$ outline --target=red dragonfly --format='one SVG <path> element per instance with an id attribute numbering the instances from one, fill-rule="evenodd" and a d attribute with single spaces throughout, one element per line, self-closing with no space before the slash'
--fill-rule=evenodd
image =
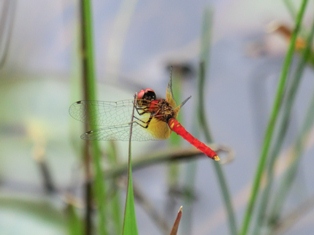
<path id="1" fill-rule="evenodd" d="M 181 105 L 177 106 L 172 94 L 172 80 L 171 78 L 166 91 L 166 99 L 156 98 L 155 92 L 151 89 L 145 89 L 138 92 L 135 100 L 123 100 L 115 102 L 107 101 L 78 101 L 71 105 L 69 110 L 70 114 L 73 118 L 82 122 L 87 122 L 87 112 L 89 112 L 89 120 L 95 120 L 99 129 L 89 131 L 81 135 L 81 139 L 92 140 L 129 140 L 130 120 L 132 114 L 133 108 L 135 109 L 133 121 L 132 140 L 139 141 L 165 139 L 169 137 L 172 131 L 184 138 L 186 140 L 209 157 L 216 161 L 220 160 L 217 154 L 209 147 L 194 137 L 178 122 L 176 118 L 181 108 L 190 97 L 183 101 Z"/>

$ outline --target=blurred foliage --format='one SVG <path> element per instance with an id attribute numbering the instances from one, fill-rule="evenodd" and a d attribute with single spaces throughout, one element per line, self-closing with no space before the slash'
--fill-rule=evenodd
<path id="1" fill-rule="evenodd" d="M 103 50 L 97 51 L 94 34 L 103 41 L 103 36 L 97 30 L 100 22 L 92 24 L 92 20 L 99 11 L 88 5 L 86 17 L 79 23 L 77 11 L 74 27 L 85 24 L 97 26 L 95 31 L 83 29 L 81 33 L 87 33 L 89 49 L 85 51 L 75 48 L 70 57 L 65 59 L 63 50 L 56 53 L 60 63 L 70 67 L 70 74 L 61 74 L 51 69 L 34 72 L 35 66 L 51 56 L 50 46 L 54 44 L 49 36 L 33 31 L 33 35 L 46 40 L 45 55 L 40 53 L 37 60 L 25 60 L 39 55 L 28 53 L 45 45 L 32 44 L 15 31 L 14 19 L 23 16 L 19 3 L 14 0 L 0 3 L 0 148 L 0 209 L 0 234 L 45 234 L 96 234 L 99 228 L 99 234 L 120 234 L 122 230 L 123 203 L 127 186 L 125 178 L 127 166 L 126 155 L 127 149 L 118 144 L 106 144 L 92 147 L 99 157 L 90 159 L 93 163 L 90 178 L 84 172 L 86 161 L 82 160 L 84 144 L 78 137 L 85 129 L 69 119 L 68 108 L 74 98 L 82 97 L 79 82 L 81 66 L 80 62 L 88 57 L 90 84 L 84 88 L 95 95 L 86 99 L 96 99 L 97 88 L 99 96 L 119 100 L 130 95 L 116 92 L 124 85 L 135 87 L 147 85 L 146 80 L 139 76 L 140 85 L 128 79 L 118 81 L 115 88 L 109 87 L 107 83 L 98 87 L 95 77 L 100 77 L 97 68 L 102 66 L 93 61 Z M 313 112 L 313 101 L 300 96 L 312 91 L 311 82 L 302 85 L 306 72 L 313 76 L 313 43 L 314 25 L 301 24 L 301 17 L 296 18 L 298 10 L 297 4 L 292 1 L 284 1 L 296 25 L 294 29 L 283 24 L 276 32 L 282 35 L 290 44 L 285 62 L 282 68 L 281 81 L 272 111 L 269 123 L 251 197 L 242 226 L 242 234 L 274 234 L 285 231 L 295 225 L 313 206 L 311 189 L 290 203 L 291 194 L 299 192 L 294 187 L 306 187 L 308 179 L 299 180 L 298 175 L 308 149 L 312 148 Z M 149 221 L 158 225 L 148 230 L 167 234 L 175 216 L 182 217 L 180 234 L 205 234 L 200 225 L 193 226 L 198 213 L 195 208 L 203 210 L 216 210 L 215 206 L 222 203 L 227 212 L 223 222 L 218 221 L 219 217 L 213 219 L 203 218 L 210 227 L 215 222 L 229 225 L 230 235 L 239 233 L 236 221 L 242 220 L 239 215 L 244 205 L 235 198 L 236 185 L 227 185 L 236 178 L 246 178 L 248 162 L 255 164 L 259 159 L 240 150 L 234 163 L 229 166 L 214 165 L 217 181 L 214 177 L 205 179 L 206 184 L 198 185 L 198 180 L 205 175 L 198 169 L 204 162 L 196 161 L 184 172 L 185 160 L 199 160 L 198 152 L 188 147 L 181 147 L 180 139 L 176 136 L 171 139 L 177 148 L 159 149 L 159 143 L 148 143 L 150 150 L 144 151 L 142 145 L 133 143 L 133 168 L 151 169 L 150 165 L 173 165 L 169 185 L 173 192 L 165 207 L 161 195 L 151 198 L 154 191 L 141 193 L 139 188 L 134 187 L 135 202 L 131 202 L 131 213 L 128 217 L 133 227 L 138 223 L 145 226 L 147 221 L 134 215 L 144 209 Z M 202 133 L 208 143 L 218 139 L 209 129 L 215 130 L 215 117 L 211 113 L 214 100 L 208 98 L 208 93 L 215 93 L 217 98 L 227 97 L 229 107 L 224 103 L 214 111 L 220 115 L 232 106 L 241 114 L 240 103 L 234 103 L 227 89 L 217 90 L 217 81 L 225 78 L 229 59 L 233 66 L 238 66 L 231 53 L 222 60 L 211 57 L 214 29 L 225 21 L 215 22 L 215 15 L 206 10 L 199 32 L 203 34 L 196 39 L 201 49 L 188 58 L 200 54 L 201 65 L 198 72 L 200 85 L 195 92 L 199 106 L 197 119 L 194 107 L 184 106 L 188 115 L 184 115 L 184 120 L 202 139 Z M 136 3 L 129 12 L 124 2 L 121 6 L 119 18 L 115 24 L 122 28 L 114 34 L 118 37 L 120 31 L 127 38 L 127 30 L 136 14 Z M 54 16 L 48 15 L 42 20 L 48 32 L 53 27 L 47 23 L 55 21 L 63 13 L 67 18 L 77 5 L 67 3 L 59 8 L 64 12 Z M 237 118 L 231 117 L 234 130 L 218 130 L 227 140 L 232 135 L 247 143 L 243 129 L 237 127 Z M 196 81 L 175 79 L 175 95 L 179 102 L 186 93 L 186 88 Z M 200 189 L 208 188 L 207 181 L 214 181 L 217 188 L 221 188 L 220 198 L 205 198 Z M 17 66 L 21 60 L 12 60 L 12 44 L 19 39 L 30 50 L 21 50 L 18 45 L 13 51 L 17 58 L 24 58 L 23 66 Z M 120 45 L 117 56 L 119 64 L 114 67 L 117 71 L 121 64 L 123 47 L 129 40 L 110 43 Z M 304 105 L 299 126 L 290 125 L 298 111 L 300 103 Z M 255 60 L 264 61 L 270 60 L 274 55 L 265 53 Z M 88 203 L 85 197 L 88 186 L 95 186 Z M 180 210 L 178 214 L 172 209 L 182 202 L 185 207 L 185 214 Z M 237 86 L 244 86 L 249 81 L 235 76 Z M 162 179 L 164 172 L 160 175 L 148 174 L 146 178 L 152 182 L 157 177 Z M 245 59 L 244 67 L 237 68 L 245 75 L 248 62 L 254 59 Z M 264 85 L 269 67 L 268 63 L 262 73 Z M 185 65 L 186 58 L 182 56 L 175 65 Z M 223 76 L 216 78 L 212 76 L 218 68 Z M 179 223 L 175 223 L 171 234 L 176 234 Z M 135 177 L 129 180 L 129 187 L 137 183 Z M 128 22 L 123 21 L 123 14 L 126 10 Z M 243 93 L 236 94 L 244 104 Z M 273 94 L 263 98 L 264 105 Z M 88 216 L 90 221 L 90 230 L 86 229 Z M 174 159 L 182 167 L 178 168 L 173 164 Z M 236 37 L 233 32 L 228 32 L 228 37 Z M 219 64 L 219 68 L 210 66 L 215 62 Z M 204 82 L 207 77 L 211 78 L 208 85 Z M 150 183 L 153 189 L 159 189 L 157 185 Z M 290 128 L 295 128 L 295 132 L 291 135 Z M 71 44 L 65 36 L 66 45 Z M 80 95 L 69 95 L 70 91 Z M 19 27 L 27 31 L 31 30 L 25 27 Z M 206 202 L 196 205 L 196 201 Z M 223 19 L 229 20 L 226 13 Z M 167 81 L 159 78 L 160 83 Z M 112 46 L 111 53 L 116 51 Z M 242 187 L 240 194 L 244 196 Z M 69 77 L 74 83 L 69 83 Z M 234 91 L 240 88 L 232 87 Z M 278 170 L 278 164 L 283 168 Z M 207 177 L 211 172 L 205 172 Z M 174 77 L 181 77 L 174 73 Z M 219 122 L 225 120 L 220 117 Z"/>

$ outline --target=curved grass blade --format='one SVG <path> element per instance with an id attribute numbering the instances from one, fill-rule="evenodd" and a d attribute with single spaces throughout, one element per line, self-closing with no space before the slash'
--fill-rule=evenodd
<path id="1" fill-rule="evenodd" d="M 177 235 L 179 225 L 181 220 L 182 214 L 182 209 L 183 207 L 181 206 L 177 214 L 177 216 L 171 231 L 170 234 L 171 235 Z"/>
<path id="2" fill-rule="evenodd" d="M 133 187 L 132 175 L 131 154 L 131 143 L 133 124 L 134 110 L 134 106 L 133 108 L 130 129 L 129 145 L 128 162 L 128 178 L 127 191 L 125 207 L 124 219 L 123 228 L 123 235 L 137 235 L 138 233 L 135 210 L 134 196 Z M 136 94 L 134 97 L 134 105 L 136 101 Z"/>
<path id="3" fill-rule="evenodd" d="M 211 28 L 212 14 L 210 10 L 206 9 L 204 13 L 203 33 L 202 38 L 202 42 L 201 61 L 199 73 L 199 82 L 198 93 L 199 95 L 198 100 L 199 104 L 198 109 L 198 116 L 199 122 L 201 126 L 205 136 L 206 142 L 212 142 L 212 137 L 210 133 L 210 129 L 205 115 L 205 109 L 204 94 L 206 71 L 206 67 L 209 62 L 209 49 L 211 33 Z M 235 235 L 237 234 L 237 227 L 236 220 L 232 203 L 231 198 L 225 177 L 220 164 L 219 165 L 216 161 L 213 165 L 217 176 L 221 192 L 223 197 L 224 203 L 228 216 L 228 222 L 230 234 Z"/>
<path id="4" fill-rule="evenodd" d="M 256 202 L 258 194 L 260 190 L 262 176 L 265 168 L 269 153 L 269 150 L 273 136 L 274 131 L 285 90 L 286 86 L 286 83 L 295 48 L 296 39 L 301 26 L 301 24 L 308 0 L 303 0 L 297 17 L 296 24 L 294 31 L 292 35 L 287 54 L 285 58 L 275 98 L 272 110 L 266 131 L 265 135 L 262 149 L 255 177 L 254 179 L 250 197 L 244 217 L 240 234 L 243 235 L 247 234 L 251 221 L 253 216 L 252 216 Z"/>
<path id="5" fill-rule="evenodd" d="M 101 161 L 101 153 L 99 143 L 95 141 L 90 142 L 86 141 L 84 148 L 84 172 L 86 180 L 85 189 L 85 202 L 86 206 L 85 217 L 85 234 L 92 234 L 92 210 L 93 196 L 95 197 L 98 208 L 98 234 L 107 235 L 108 233 L 106 226 L 106 196 L 105 184 L 103 180 Z M 86 100 L 95 100 L 97 95 L 96 94 L 95 72 L 94 65 L 94 46 L 92 20 L 92 4 L 90 0 L 81 0 L 80 3 L 81 16 L 80 14 L 81 34 L 81 45 L 82 55 L 81 59 L 82 63 L 82 74 L 84 98 Z M 90 180 L 91 176 L 91 167 L 90 163 L 92 160 L 95 174 L 94 186 Z M 86 132 L 89 129 L 93 129 L 97 124 L 97 120 L 92 120 L 90 127 L 85 125 Z M 94 113 L 91 109 L 89 113 Z M 91 193 L 93 188 L 94 195 Z"/>
<path id="6" fill-rule="evenodd" d="M 66 208 L 66 215 L 68 227 L 68 234 L 71 235 L 78 235 L 82 234 L 83 228 L 83 222 L 80 218 L 75 210 L 75 208 L 72 204 L 68 204 Z"/>
<path id="7" fill-rule="evenodd" d="M 16 0 L 4 0 L 0 5 L 0 69 L 2 69 L 6 61 L 8 53 L 10 43 L 11 43 L 12 32 L 14 27 L 14 20 L 16 12 Z"/>
<path id="8" fill-rule="evenodd" d="M 270 218 L 279 218 L 281 212 L 283 208 L 285 202 L 295 178 L 297 172 L 299 168 L 300 163 L 300 159 L 303 155 L 307 142 L 309 142 L 311 132 L 313 131 L 314 120 L 313 116 L 314 110 L 314 96 L 313 96 L 300 132 L 292 149 L 293 155 L 291 163 L 286 171 L 283 176 L 282 180 L 279 184 L 278 189 L 272 202 L 271 207 Z"/>
<path id="9" fill-rule="evenodd" d="M 122 217 L 121 212 L 122 212 L 121 208 L 120 191 L 119 189 L 115 189 L 110 204 L 110 209 L 113 221 L 113 224 L 114 234 L 121 234 L 122 230 Z M 118 155 L 116 143 L 112 140 L 108 145 L 108 161 L 109 159 L 111 165 L 116 167 L 119 163 L 118 162 Z M 118 183 L 118 178 L 115 177 L 113 180 L 117 185 Z M 106 178 L 107 180 L 108 178 L 107 174 L 104 174 Z"/>
<path id="10" fill-rule="evenodd" d="M 277 205 L 281 204 L 286 200 L 283 200 L 287 197 L 281 197 L 280 202 L 276 203 L 269 204 L 270 200 L 272 187 L 274 180 L 274 169 L 277 158 L 282 147 L 284 141 L 287 134 L 288 126 L 297 92 L 298 92 L 300 84 L 302 80 L 302 76 L 306 67 L 308 59 L 311 53 L 311 47 L 314 36 L 314 20 L 313 22 L 311 31 L 306 43 L 307 47 L 302 51 L 302 57 L 294 74 L 293 78 L 288 86 L 286 94 L 286 98 L 282 105 L 283 109 L 280 121 L 278 124 L 278 132 L 274 141 L 274 146 L 270 154 L 270 160 L 266 171 L 268 180 L 265 188 L 262 194 L 261 198 L 261 202 L 257 211 L 257 216 L 255 229 L 253 234 L 258 234 L 258 231 L 262 225 L 266 223 L 265 219 L 269 217 L 265 215 L 267 210 L 277 208 Z M 298 143 L 298 140 L 295 142 Z M 306 129 L 303 130 L 306 131 Z"/>

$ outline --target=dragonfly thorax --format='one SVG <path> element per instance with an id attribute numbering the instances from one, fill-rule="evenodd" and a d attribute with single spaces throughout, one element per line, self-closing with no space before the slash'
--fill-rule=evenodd
<path id="1" fill-rule="evenodd" d="M 175 117 L 175 112 L 172 106 L 164 99 L 159 99 L 151 102 L 150 109 L 150 110 L 155 118 L 162 121 L 167 122 L 168 122 L 169 119 Z"/>

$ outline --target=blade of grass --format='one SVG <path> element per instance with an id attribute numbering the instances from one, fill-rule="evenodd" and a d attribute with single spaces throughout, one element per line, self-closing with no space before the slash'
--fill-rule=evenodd
<path id="1" fill-rule="evenodd" d="M 285 5 L 288 10 L 288 11 L 293 19 L 295 19 L 297 15 L 297 13 L 295 7 L 293 5 L 291 0 L 285 0 L 283 1 Z"/>
<path id="2" fill-rule="evenodd" d="M 304 219 L 305 216 L 313 210 L 314 206 L 314 195 L 311 195 L 306 199 L 299 203 L 297 207 L 291 211 L 281 219 L 280 223 L 271 231 L 267 234 L 270 235 L 279 235 L 286 234 L 286 232 L 289 228 L 293 227 L 296 223 L 303 219 Z"/>
<path id="3" fill-rule="evenodd" d="M 181 206 L 177 214 L 177 216 L 171 231 L 170 234 L 171 235 L 177 235 L 178 230 L 182 215 L 182 206 Z"/>
<path id="4" fill-rule="evenodd" d="M 183 204 L 185 207 L 185 217 L 183 217 L 182 226 L 182 231 L 184 231 L 186 235 L 187 234 L 192 234 L 192 228 L 194 215 L 193 212 L 194 207 L 195 197 L 193 196 L 195 191 L 195 187 L 197 168 L 197 161 L 192 161 L 194 162 L 189 162 L 186 166 L 184 174 L 184 188 L 188 193 L 185 194 Z M 196 137 L 198 136 L 193 135 Z"/>
<path id="5" fill-rule="evenodd" d="M 101 153 L 99 145 L 97 141 L 90 142 L 86 140 L 84 159 L 86 182 L 86 211 L 85 215 L 86 221 L 85 230 L 85 234 L 92 235 L 92 217 L 91 213 L 92 209 L 91 176 L 90 161 L 92 156 L 95 174 L 94 193 L 98 208 L 98 230 L 99 234 L 106 235 L 107 231 L 105 226 L 106 220 L 106 216 L 105 205 L 106 201 L 105 192 L 105 185 L 102 178 L 101 157 Z M 92 19 L 92 12 L 90 0 L 81 0 L 80 4 L 81 14 L 81 40 L 83 85 L 84 99 L 87 100 L 96 100 L 96 89 L 94 67 L 94 57 Z M 85 126 L 86 130 L 94 129 L 98 122 L 92 119 L 89 126 Z M 89 120 L 89 113 L 93 113 L 95 110 L 88 110 L 87 117 Z"/>
<path id="6" fill-rule="evenodd" d="M 209 56 L 211 36 L 212 15 L 211 11 L 207 8 L 204 13 L 203 30 L 201 45 L 201 61 L 200 65 L 199 74 L 198 93 L 199 95 L 198 100 L 199 104 L 198 109 L 198 115 L 200 126 L 204 133 L 207 142 L 212 142 L 213 140 L 209 130 L 210 130 L 209 126 L 206 120 L 205 110 L 204 95 L 205 82 L 206 74 L 206 70 L 205 66 L 207 66 L 209 62 Z M 220 164 L 214 161 L 214 167 L 218 180 L 224 203 L 228 216 L 228 223 L 230 234 L 235 235 L 237 234 L 237 229 L 236 220 L 229 191 L 225 177 Z"/>
<path id="7" fill-rule="evenodd" d="M 311 30 L 310 34 L 307 39 L 307 47 L 303 50 L 301 59 L 298 64 L 297 68 L 295 72 L 292 80 L 288 86 L 287 90 L 286 97 L 282 105 L 283 106 L 281 118 L 278 125 L 279 126 L 277 135 L 274 142 L 274 146 L 270 154 L 270 160 L 266 171 L 267 177 L 267 183 L 261 197 L 261 202 L 257 211 L 257 221 L 256 225 L 263 225 L 265 222 L 265 218 L 267 218 L 265 215 L 267 209 L 274 208 L 276 205 L 269 205 L 272 184 L 274 180 L 274 165 L 283 143 L 287 132 L 292 109 L 299 86 L 302 79 L 303 73 L 306 66 L 311 53 L 311 46 L 313 41 L 314 35 L 314 21 L 313 21 Z M 259 226 L 255 226 L 254 234 L 258 234 Z M 283 198 L 281 198 L 281 202 L 284 202 Z"/>
<path id="8" fill-rule="evenodd" d="M 277 229 L 278 223 L 277 223 L 285 201 L 287 197 L 295 178 L 300 162 L 300 158 L 302 157 L 306 143 L 306 141 L 309 137 L 310 132 L 313 131 L 314 120 L 313 116 L 314 108 L 314 98 L 313 96 L 310 107 L 311 106 L 309 110 L 301 132 L 292 150 L 293 152 L 293 158 L 290 165 L 286 171 L 275 195 L 276 195 L 274 200 L 272 204 L 270 215 L 269 217 L 271 221 L 273 221 L 271 229 L 269 234 L 273 234 L 272 231 Z"/>
<path id="9" fill-rule="evenodd" d="M 12 32 L 14 28 L 14 21 L 17 7 L 16 0 L 12 0 L 10 1 L 2 1 L 2 8 L 0 14 L 0 68 L 1 70 L 4 66 L 7 59 L 10 44 L 12 36 Z"/>
<path id="10" fill-rule="evenodd" d="M 216 173 L 218 180 L 222 196 L 223 196 L 223 200 L 228 217 L 228 224 L 230 232 L 230 234 L 235 235 L 237 234 L 237 227 L 236 220 L 232 203 L 230 194 L 226 180 L 221 166 L 218 162 L 214 162 L 214 169 Z M 209 130 L 207 129 L 208 124 L 207 124 L 204 111 L 206 110 L 201 105 L 205 102 L 201 101 L 200 104 L 200 109 L 198 114 L 200 119 L 200 124 L 204 132 L 205 138 L 207 142 L 212 142 L 212 141 Z M 201 62 L 200 71 L 200 80 L 204 80 L 205 74 L 205 69 Z M 203 81 L 201 82 L 200 82 L 199 91 L 201 91 L 204 87 L 204 85 L 202 85 Z M 199 93 L 199 99 L 203 99 L 203 91 Z"/>
<path id="11" fill-rule="evenodd" d="M 121 222 L 122 217 L 121 214 L 120 201 L 120 197 L 119 190 L 115 190 L 112 200 L 112 201 L 110 204 L 112 217 L 114 225 L 115 233 L 116 234 L 121 234 L 121 228 L 122 220 Z M 109 143 L 108 150 L 108 158 L 111 164 L 111 167 L 117 166 L 118 165 L 117 152 L 116 145 L 114 141 L 112 141 Z M 113 182 L 116 186 L 118 183 L 118 179 L 114 178 L 113 181 L 115 182 Z M 105 173 L 105 178 L 109 179 L 108 178 L 108 177 Z"/>
<path id="12" fill-rule="evenodd" d="M 66 208 L 66 211 L 67 223 L 69 227 L 69 232 L 68 230 L 69 235 L 80 235 L 83 233 L 80 231 L 83 231 L 82 222 L 77 214 L 75 210 L 75 208 L 72 204 L 68 204 Z"/>
<path id="13" fill-rule="evenodd" d="M 178 188 L 179 178 L 182 178 L 182 175 L 184 175 L 183 186 L 179 187 L 187 190 L 186 191 L 192 192 L 195 182 L 196 162 L 192 162 L 184 165 L 185 168 L 180 168 L 183 164 L 177 164 L 181 162 L 175 162 L 170 164 L 170 176 L 169 183 L 171 192 Z M 192 70 L 188 63 L 178 63 L 173 65 L 172 70 L 173 83 L 173 93 L 175 98 L 176 96 L 176 101 L 181 102 L 182 100 L 182 89 L 184 81 L 192 74 Z M 188 208 L 188 212 L 184 218 L 182 223 L 184 227 L 183 229 L 186 234 L 191 234 L 193 214 L 189 212 L 193 211 L 192 210 L 192 198 L 184 192 L 183 197 L 185 207 Z M 180 146 L 182 142 L 182 138 L 178 135 L 171 135 L 170 140 L 171 146 Z M 167 215 L 171 215 L 176 206 L 172 200 L 167 207 L 168 208 Z M 183 124 L 182 116 L 183 116 L 181 111 L 177 118 Z M 181 169 L 185 172 L 180 171 Z M 168 198 L 170 200 L 173 198 Z"/>
<path id="14" fill-rule="evenodd" d="M 134 106 L 133 108 L 130 126 L 129 149 L 128 158 L 128 179 L 127 192 L 126 199 L 124 216 L 123 231 L 123 235 L 137 235 L 138 233 L 135 210 L 134 195 L 133 189 L 132 174 L 131 153 L 131 143 L 133 124 L 134 110 Z M 134 100 L 134 105 L 136 101 L 136 95 L 135 93 Z"/>
<path id="15" fill-rule="evenodd" d="M 123 0 L 119 2 L 119 7 L 114 20 L 113 21 L 112 29 L 111 34 L 109 39 L 106 53 L 107 57 L 107 63 L 105 63 L 110 65 L 105 69 L 114 75 L 119 74 L 120 70 L 120 64 L 122 60 L 123 50 L 125 41 L 128 30 L 130 25 L 132 21 L 132 18 L 135 13 L 136 7 L 139 0 Z"/>
<path id="16" fill-rule="evenodd" d="M 283 205 L 293 182 L 294 182 L 294 178 L 298 169 L 299 163 L 303 153 L 307 138 L 309 138 L 310 132 L 314 130 L 312 130 L 314 123 L 314 119 L 313 115 L 314 111 L 314 96 L 313 96 L 303 125 L 301 129 L 300 133 L 293 148 L 293 160 L 288 168 L 284 174 L 280 183 L 274 200 L 271 207 L 272 209 L 270 213 L 270 218 L 275 219 L 279 218 L 280 213 L 282 210 Z"/>
<path id="17" fill-rule="evenodd" d="M 284 62 L 278 86 L 274 103 L 271 114 L 266 131 L 265 135 L 262 149 L 257 169 L 252 188 L 251 193 L 245 214 L 240 234 L 243 235 L 247 234 L 250 223 L 253 216 L 252 215 L 256 201 L 260 186 L 262 175 L 264 171 L 267 160 L 269 150 L 273 135 L 281 104 L 284 95 L 284 91 L 286 86 L 286 82 L 293 56 L 297 35 L 300 29 L 303 17 L 307 4 L 307 0 L 303 0 L 296 20 L 296 25 L 290 41 L 289 48 L 286 56 Z"/>

